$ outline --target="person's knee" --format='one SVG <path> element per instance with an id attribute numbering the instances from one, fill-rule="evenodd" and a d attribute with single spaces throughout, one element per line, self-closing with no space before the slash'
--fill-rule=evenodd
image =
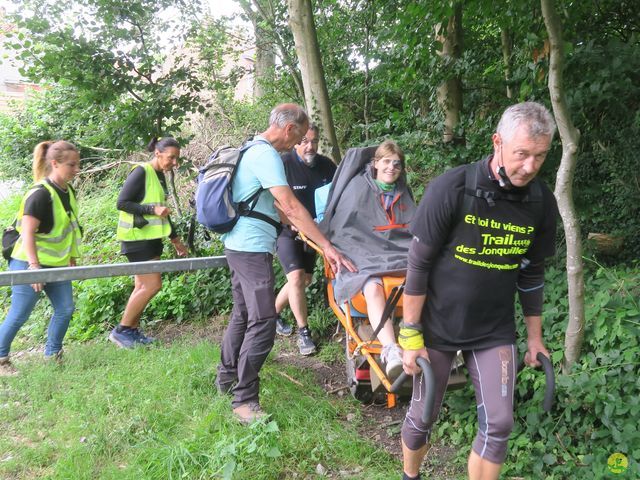
<path id="1" fill-rule="evenodd" d="M 371 302 L 382 299 L 384 302 L 384 290 L 381 284 L 374 281 L 368 281 L 365 285 L 363 289 L 363 293 L 367 302 Z"/>
<path id="2" fill-rule="evenodd" d="M 425 425 L 417 425 L 414 420 L 406 417 L 401 430 L 401 439 L 405 446 L 410 450 L 417 451 L 424 447 L 428 442 L 430 434 L 430 428 Z"/>
<path id="3" fill-rule="evenodd" d="M 305 284 L 305 288 L 309 286 L 311 283 L 313 278 L 313 274 L 311 273 L 305 273 L 304 284 Z"/>
<path id="4" fill-rule="evenodd" d="M 75 310 L 75 305 L 73 301 L 71 301 L 60 306 L 56 309 L 56 313 L 65 318 L 71 318 Z"/>
<path id="5" fill-rule="evenodd" d="M 142 291 L 146 293 L 148 297 L 152 297 L 156 295 L 160 291 L 162 287 L 162 281 L 159 277 L 159 279 L 154 279 L 142 282 L 140 285 Z"/>
<path id="6" fill-rule="evenodd" d="M 479 426 L 477 435 L 473 446 L 475 451 L 481 458 L 486 459 L 494 463 L 503 463 L 507 451 L 508 441 L 514 425 L 514 419 L 510 409 L 505 409 L 496 412 L 487 419 L 479 418 Z"/>
<path id="7" fill-rule="evenodd" d="M 513 416 L 510 412 L 502 411 L 500 415 L 497 416 L 496 420 L 492 422 L 489 426 L 489 434 L 493 437 L 502 439 L 503 438 L 508 438 L 513 430 L 514 424 L 514 420 Z"/>
<path id="8" fill-rule="evenodd" d="M 291 287 L 299 290 L 302 289 L 302 290 L 307 287 L 306 276 L 304 270 L 300 269 L 301 270 L 297 270 L 290 272 L 287 276 L 287 281 L 289 282 Z"/>
<path id="9" fill-rule="evenodd" d="M 159 293 L 162 288 L 162 282 L 160 281 L 158 281 L 151 286 L 150 291 L 152 294 L 152 296 L 154 296 L 158 293 Z"/>

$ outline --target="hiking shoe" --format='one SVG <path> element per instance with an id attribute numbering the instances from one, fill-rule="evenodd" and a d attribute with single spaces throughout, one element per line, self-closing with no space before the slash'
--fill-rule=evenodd
<path id="1" fill-rule="evenodd" d="M 61 364 L 63 361 L 64 350 L 61 349 L 61 350 L 57 352 L 50 355 L 45 355 L 44 358 L 46 362 L 53 362 L 59 364 Z"/>
<path id="2" fill-rule="evenodd" d="M 125 327 L 120 330 L 117 329 L 120 327 L 115 327 L 111 332 L 108 338 L 111 342 L 115 343 L 119 347 L 128 349 L 133 348 L 138 345 L 142 345 L 145 344 L 141 340 L 140 335 L 138 329 L 134 329 Z"/>
<path id="3" fill-rule="evenodd" d="M 276 332 L 278 335 L 285 336 L 290 336 L 293 332 L 293 326 L 286 323 L 283 320 L 279 315 L 276 319 Z"/>
<path id="4" fill-rule="evenodd" d="M 141 344 L 146 345 L 154 343 L 156 340 L 155 338 L 146 336 L 138 327 L 137 329 L 133 329 L 135 333 L 134 334 L 137 338 L 137 342 Z"/>
<path id="5" fill-rule="evenodd" d="M 234 416 L 241 424 L 248 425 L 254 422 L 268 417 L 268 414 L 263 411 L 260 406 L 258 402 L 249 402 L 234 408 L 233 411 Z"/>
<path id="6" fill-rule="evenodd" d="M 300 329 L 297 342 L 298 347 L 301 355 L 306 356 L 310 355 L 316 352 L 316 346 L 312 340 L 310 331 L 308 327 L 303 327 L 305 328 Z"/>
<path id="7" fill-rule="evenodd" d="M 385 372 L 390 381 L 393 381 L 402 373 L 403 369 L 402 350 L 397 343 L 394 343 L 383 346 L 381 356 L 381 360 L 385 365 Z"/>
<path id="8" fill-rule="evenodd" d="M 8 356 L 4 357 L 0 357 L 0 377 L 5 377 L 16 376 L 18 375 L 18 371 L 13 365 L 10 360 Z"/>

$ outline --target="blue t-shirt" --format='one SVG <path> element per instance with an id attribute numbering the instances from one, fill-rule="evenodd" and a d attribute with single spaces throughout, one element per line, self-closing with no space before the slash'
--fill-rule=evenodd
<path id="1" fill-rule="evenodd" d="M 279 217 L 274 205 L 274 198 L 268 189 L 277 186 L 288 186 L 282 159 L 276 150 L 268 142 L 255 144 L 245 152 L 239 165 L 232 186 L 233 200 L 237 202 L 246 200 L 261 187 L 265 189 L 260 195 L 254 210 L 267 215 L 279 222 Z M 271 225 L 259 219 L 242 216 L 231 231 L 222 237 L 225 247 L 232 250 L 246 252 L 259 252 L 274 253 L 277 234 L 276 229 Z M 266 140 L 260 136 L 256 136 L 254 140 Z"/>
<path id="2" fill-rule="evenodd" d="M 323 220 L 328 198 L 329 192 L 332 184 L 331 182 L 315 190 L 315 196 L 316 220 L 319 224 Z"/>

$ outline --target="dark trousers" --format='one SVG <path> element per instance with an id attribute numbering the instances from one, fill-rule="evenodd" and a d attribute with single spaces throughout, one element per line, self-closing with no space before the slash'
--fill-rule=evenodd
<path id="1" fill-rule="evenodd" d="M 232 291 L 234 304 L 229 323 L 224 335 L 221 348 L 221 361 L 218 366 L 218 375 L 217 382 L 221 387 L 237 382 L 232 391 L 234 397 L 232 404 L 234 408 L 245 403 L 259 400 L 259 372 L 274 343 L 276 314 L 275 307 L 275 280 L 273 270 L 273 256 L 268 253 L 259 253 L 241 252 L 225 249 L 225 253 L 231 273 Z"/>

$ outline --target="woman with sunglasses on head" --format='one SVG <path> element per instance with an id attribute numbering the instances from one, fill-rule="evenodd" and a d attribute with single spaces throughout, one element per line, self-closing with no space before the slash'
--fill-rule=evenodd
<path id="1" fill-rule="evenodd" d="M 78 150 L 73 144 L 62 140 L 41 142 L 34 148 L 33 171 L 35 185 L 31 187 L 22 200 L 16 219 L 16 229 L 20 235 L 13 248 L 9 262 L 9 271 L 30 270 L 45 268 L 74 266 L 80 254 L 81 230 L 78 220 L 78 210 L 75 193 L 70 183 L 80 170 L 80 159 Z M 40 292 L 44 291 L 51 303 L 54 311 L 49 323 L 44 353 L 46 359 L 61 359 L 63 340 L 74 310 L 71 280 L 54 282 L 12 286 L 10 310 L 0 328 L 0 376 L 17 373 L 9 361 L 9 353 L 11 344 L 18 331 L 27 320 L 40 297 Z"/>
<path id="2" fill-rule="evenodd" d="M 361 290 L 366 300 L 368 317 L 374 331 L 381 320 L 386 301 L 380 272 L 401 275 L 406 271 L 408 250 L 412 236 L 407 230 L 416 208 L 412 195 L 407 185 L 403 150 L 392 140 L 386 140 L 376 149 L 372 160 L 349 180 L 329 216 L 324 219 L 321 226 L 336 246 L 347 253 L 358 269 L 357 273 L 342 272 L 336 277 L 335 292 L 339 304 L 351 298 Z M 396 340 L 392 322 L 386 322 L 377 337 L 382 345 L 381 359 L 388 377 L 395 379 L 402 371 L 402 352 Z"/>
<path id="3" fill-rule="evenodd" d="M 172 136 L 159 139 L 154 138 L 146 149 L 155 154 L 149 162 L 136 164 L 131 170 L 118 197 L 117 207 L 120 212 L 116 237 L 121 241 L 121 252 L 132 262 L 159 260 L 163 250 L 163 239 L 168 237 L 176 250 L 178 256 L 186 256 L 189 251 L 177 235 L 169 217 L 171 212 L 167 205 L 166 199 L 168 191 L 164 174 L 177 166 L 181 150 L 178 143 Z M 122 348 L 132 348 L 137 345 L 146 345 L 154 341 L 142 333 L 139 327 L 141 317 L 144 310 L 153 297 L 161 290 L 162 282 L 160 273 L 134 275 L 134 289 L 127 303 L 120 324 L 111 331 L 108 339 Z"/>

